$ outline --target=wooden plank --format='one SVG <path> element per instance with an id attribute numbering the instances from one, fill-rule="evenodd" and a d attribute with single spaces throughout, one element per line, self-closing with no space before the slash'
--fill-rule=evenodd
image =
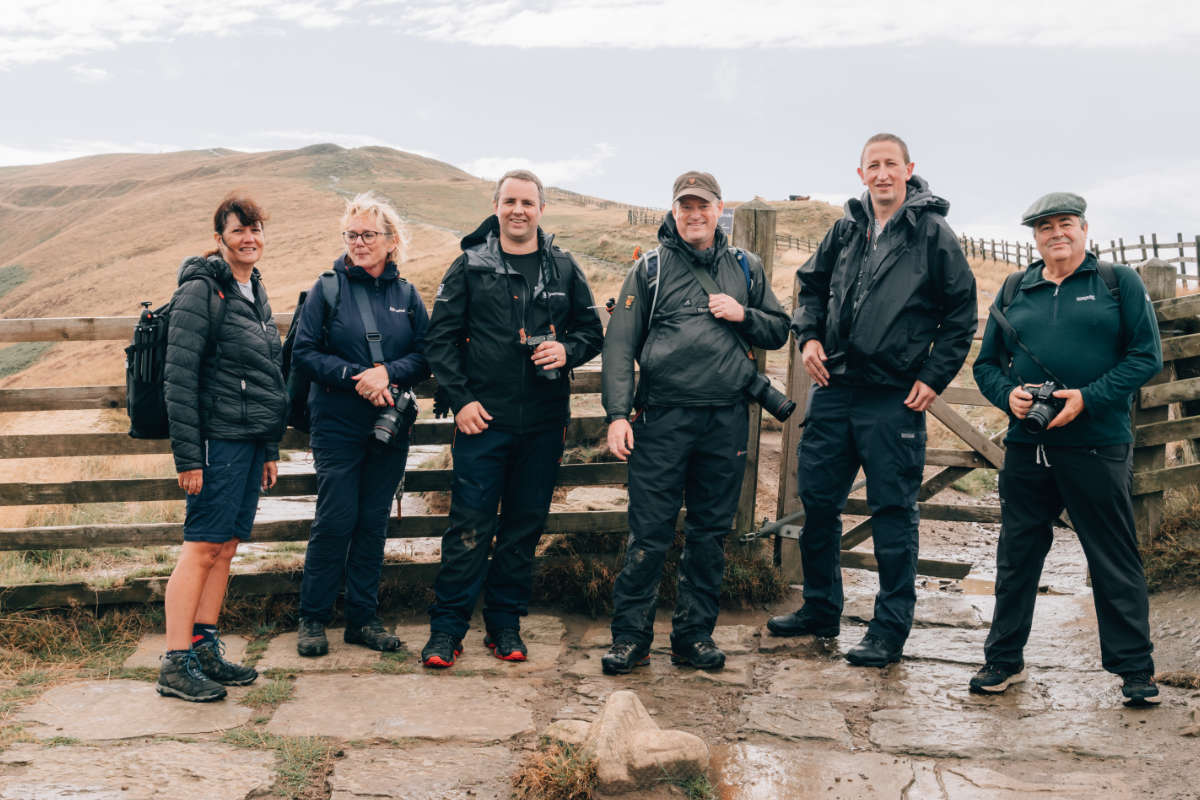
<path id="1" fill-rule="evenodd" d="M 1000 469 L 1003 465 L 1004 451 L 990 440 L 987 436 L 979 431 L 968 421 L 951 408 L 943 398 L 937 397 L 928 410 L 942 423 L 977 452 L 993 466 Z"/>
<path id="2" fill-rule="evenodd" d="M 120 479 L 50 483 L 0 483 L 0 506 L 41 505 L 84 503 L 183 500 L 176 478 L 150 478 L 146 479 Z M 617 485 L 626 483 L 627 465 L 619 462 L 603 462 L 590 464 L 568 465 L 559 468 L 557 486 L 602 485 Z M 452 473 L 450 469 L 430 470 L 415 469 L 406 471 L 404 481 L 405 490 L 411 492 L 441 491 L 450 489 Z M 316 479 L 314 474 L 279 475 L 278 485 L 268 494 L 273 497 L 316 495 Z"/>
<path id="3" fill-rule="evenodd" d="M 992 523 L 1000 521 L 1000 506 L 975 506 L 940 504 L 918 502 L 918 508 L 922 519 L 950 521 Z M 865 499 L 850 498 L 845 505 L 844 513 L 855 516 L 869 516 L 871 512 Z"/>
<path id="4" fill-rule="evenodd" d="M 1200 355 L 1200 334 L 1183 335 L 1161 339 L 1162 352 L 1164 361 L 1169 361 L 1193 357 Z"/>
<path id="5" fill-rule="evenodd" d="M 1140 545 L 1146 545 L 1153 541 L 1161 523 L 1164 503 L 1162 492 L 1136 492 L 1133 501 L 1134 524 Z M 1151 301 L 1173 298 L 1177 291 L 1175 267 L 1155 259 L 1141 265 L 1139 273 Z M 1134 447 L 1132 454 L 1132 467 L 1135 477 L 1160 470 L 1165 466 L 1165 445 Z M 1143 425 L 1169 421 L 1169 409 L 1166 404 L 1148 402 L 1139 394 L 1139 402 L 1131 412 L 1134 429 Z M 1170 395 L 1175 377 L 1174 362 L 1167 362 L 1164 367 L 1141 391 L 1151 393 L 1151 397 Z M 1195 393 L 1200 396 L 1200 379 L 1195 379 Z"/>
<path id="6" fill-rule="evenodd" d="M 175 523 L 147 523 L 0 529 L 0 551 L 25 550 L 51 550 L 131 546 L 140 547 L 178 545 L 182 540 L 182 525 Z M 622 511 L 599 512 L 555 512 L 548 516 L 545 530 L 550 533 L 603 533 L 624 532 L 628 530 L 627 512 Z M 396 539 L 441 537 L 447 526 L 448 515 L 410 515 L 402 519 L 390 518 L 386 537 Z M 252 530 L 252 542 L 307 541 L 311 526 L 311 518 L 257 523 Z"/>
<path id="7" fill-rule="evenodd" d="M 91 456 L 108 455 L 170 454 L 171 450 L 169 440 L 134 439 L 123 433 L 108 433 L 94 434 L 72 433 L 67 434 L 15 435 L 0 436 L 0 459 Z M 451 419 L 439 420 L 419 420 L 413 427 L 412 444 L 423 445 L 450 444 L 453 438 L 454 424 Z M 568 426 L 567 439 L 569 443 L 590 442 L 602 436 L 606 427 L 602 416 L 572 418 Z M 309 448 L 309 438 L 307 434 L 289 428 L 279 446 L 286 450 L 305 450 Z"/>
<path id="8" fill-rule="evenodd" d="M 942 399 L 947 403 L 959 405 L 982 406 L 991 406 L 990 402 L 978 389 L 965 387 L 948 386 L 941 394 Z M 978 329 L 982 330 L 982 323 Z"/>
<path id="9" fill-rule="evenodd" d="M 1135 472 L 1133 479 L 1133 495 L 1141 495 L 1159 493 L 1169 489 L 1192 487 L 1200 483 L 1200 464 L 1193 464 L 1184 466 Z"/>
<path id="10" fill-rule="evenodd" d="M 19 412 L 51 410 L 104 409 L 125 409 L 125 386 L 85 386 L 83 387 L 64 387 L 9 389 L 0 389 L 0 412 Z"/>
<path id="11" fill-rule="evenodd" d="M 1156 301 L 1153 304 L 1158 322 L 1162 322 L 1196 316 L 1200 315 L 1200 294 L 1192 294 L 1178 297 L 1173 297 Z"/>
<path id="12" fill-rule="evenodd" d="M 956 562 L 932 559 L 918 558 L 917 565 L 917 573 L 926 576 L 955 579 L 961 579 L 969 573 L 973 565 L 969 563 Z M 854 550 L 843 550 L 840 554 L 840 560 L 842 568 L 852 568 L 865 569 L 878 572 L 878 563 L 873 554 Z"/>
<path id="13" fill-rule="evenodd" d="M 967 450 L 939 449 L 926 449 L 926 464 L 936 466 L 947 466 L 977 468 L 985 468 L 991 466 L 986 460 L 973 451 Z"/>
<path id="14" fill-rule="evenodd" d="M 1176 402 L 1183 402 L 1200 398 L 1200 378 L 1190 378 L 1145 386 L 1140 390 L 1139 399 L 1139 409 L 1150 409 Z"/>
<path id="15" fill-rule="evenodd" d="M 1135 429 L 1135 447 L 1141 447 L 1150 446 L 1191 439 L 1200 438 L 1200 416 L 1192 416 L 1185 418 L 1163 422 L 1157 422 L 1140 425 Z"/>
<path id="16" fill-rule="evenodd" d="M 8 319 L 0 320 L 0 342 L 65 341 L 95 341 L 122 340 L 128 342 L 132 340 L 133 332 L 138 320 L 138 316 L 121 316 L 117 317 L 87 317 Z"/>

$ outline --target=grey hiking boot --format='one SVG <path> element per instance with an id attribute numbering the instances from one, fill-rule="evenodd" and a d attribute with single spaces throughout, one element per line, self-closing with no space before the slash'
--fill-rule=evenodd
<path id="1" fill-rule="evenodd" d="M 375 617 L 360 625 L 347 624 L 344 634 L 344 642 L 352 644 L 359 644 L 374 650 L 387 652 L 398 650 L 403 644 L 400 639 L 386 629 L 380 619 Z"/>
<path id="2" fill-rule="evenodd" d="M 243 686 L 254 682 L 258 676 L 257 671 L 251 667 L 231 662 L 224 658 L 225 645 L 218 637 L 194 646 L 192 652 L 196 655 L 203 673 L 212 680 L 223 685 Z"/>
<path id="3" fill-rule="evenodd" d="M 156 691 L 163 696 L 171 696 L 194 702 L 207 702 L 226 698 L 227 692 L 225 688 L 205 675 L 194 650 L 165 655 L 162 659 Z"/>
<path id="4" fill-rule="evenodd" d="M 300 656 L 309 657 L 323 656 L 328 653 L 328 642 L 325 632 L 325 625 L 316 619 L 302 617 L 299 622 L 297 644 L 297 651 Z"/>

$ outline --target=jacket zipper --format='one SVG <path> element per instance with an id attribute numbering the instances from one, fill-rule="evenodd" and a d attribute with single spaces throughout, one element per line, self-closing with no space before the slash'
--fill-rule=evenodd
<path id="1" fill-rule="evenodd" d="M 248 413 L 246 393 L 247 385 L 246 380 L 243 376 L 240 380 L 241 421 L 243 425 L 248 423 Z"/>

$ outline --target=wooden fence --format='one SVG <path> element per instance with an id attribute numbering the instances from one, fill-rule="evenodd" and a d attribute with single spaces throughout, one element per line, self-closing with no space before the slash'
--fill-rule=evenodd
<path id="1" fill-rule="evenodd" d="M 1177 267 L 1177 279 L 1186 286 L 1191 280 L 1200 285 L 1200 266 L 1192 267 L 1189 274 L 1189 264 L 1197 265 L 1197 254 L 1200 250 L 1200 235 L 1186 239 L 1182 233 L 1175 234 L 1175 238 L 1160 241 L 1157 233 L 1151 233 L 1148 241 L 1145 234 L 1138 236 L 1138 242 L 1127 242 L 1122 238 L 1110 240 L 1108 247 L 1103 247 L 1101 242 L 1090 240 L 1088 247 L 1097 257 L 1120 263 L 1134 263 L 1157 259 Z M 965 236 L 960 236 L 960 244 L 967 256 L 1009 262 L 1019 267 L 1027 266 L 1040 258 L 1033 244 L 1028 242 L 1020 243 L 991 239 L 973 238 Z"/>
<path id="2" fill-rule="evenodd" d="M 112 523 L 0 529 L 0 551 L 177 545 L 183 537 L 178 523 Z M 60 505 L 111 502 L 179 500 L 183 497 L 174 477 L 43 482 L 0 483 L 0 506 Z M 162 601 L 167 577 L 130 579 L 110 588 L 95 588 L 83 583 L 0 586 L 0 610 Z M 62 458 L 170 453 L 169 441 L 135 440 L 122 433 L 55 433 L 0 436 L 0 459 Z M 0 342 L 129 341 L 138 318 L 134 317 L 0 320 Z M 124 386 L 0 389 L 0 412 L 35 412 L 77 409 L 124 409 Z M 768 280 L 773 266 L 774 210 L 749 202 L 736 210 L 733 239 L 736 245 L 763 254 Z M 552 512 L 547 522 L 547 532 L 581 534 L 625 533 L 628 529 L 626 511 Z M 735 523 L 741 533 L 754 526 L 761 409 L 752 405 L 746 473 Z M 623 485 L 626 481 L 626 464 L 616 461 L 561 466 L 558 479 L 559 486 Z M 229 591 L 243 595 L 298 592 L 298 572 L 234 574 Z M 397 539 L 440 537 L 448 524 L 445 514 L 431 514 L 389 519 L 388 538 Z M 256 542 L 307 541 L 311 519 L 257 522 L 251 538 Z M 449 490 L 452 470 L 415 468 L 406 472 L 404 488 L 408 493 Z M 603 415 L 573 417 L 567 432 L 568 445 L 592 443 L 606 434 Z M 431 585 L 437 564 L 385 564 L 385 577 L 393 581 Z M 450 444 L 453 421 L 421 419 L 414 426 L 412 444 Z M 315 496 L 315 474 L 282 474 L 270 497 Z M 572 383 L 572 397 L 600 392 L 600 372 L 576 370 Z M 286 451 L 307 449 L 308 436 L 289 428 L 280 446 Z M 431 398 L 434 386 L 431 380 L 417 387 L 418 397 Z M 291 314 L 275 315 L 282 335 L 291 323 Z"/>

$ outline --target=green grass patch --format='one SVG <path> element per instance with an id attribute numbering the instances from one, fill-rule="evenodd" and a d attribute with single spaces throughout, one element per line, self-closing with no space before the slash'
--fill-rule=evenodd
<path id="1" fill-rule="evenodd" d="M 134 667 L 130 668 L 122 668 L 93 675 L 97 678 L 133 680 L 147 682 L 157 682 L 160 672 L 159 668 L 153 667 Z"/>
<path id="2" fill-rule="evenodd" d="M 383 674 L 410 674 L 414 672 L 416 661 L 411 652 L 403 647 L 399 650 L 381 653 L 379 660 L 372 666 L 375 672 Z"/>
<path id="3" fill-rule="evenodd" d="M 293 680 L 286 678 L 273 678 L 268 682 L 258 686 L 251 690 L 239 701 L 242 705 L 256 709 L 274 709 L 292 697 L 295 689 Z"/>
<path id="4" fill-rule="evenodd" d="M 29 277 L 29 273 L 25 268 L 18 264 L 12 264 L 4 267 L 0 267 L 0 297 L 2 297 L 12 290 L 26 281 Z"/>
<path id="5" fill-rule="evenodd" d="M 341 752 L 330 740 L 319 737 L 287 737 L 277 736 L 257 728 L 240 728 L 225 732 L 221 738 L 223 742 L 237 747 L 275 751 L 277 756 L 277 773 L 276 782 L 272 789 L 274 795 L 289 800 L 313 800 L 326 797 L 325 788 L 326 779 L 332 768 L 334 759 L 341 756 Z"/>
<path id="6" fill-rule="evenodd" d="M 688 800 L 716 800 L 717 796 L 711 783 L 705 775 L 698 775 L 685 779 L 671 780 L 670 783 L 680 789 Z"/>
<path id="7" fill-rule="evenodd" d="M 81 740 L 75 737 L 61 736 L 55 736 L 42 741 L 43 744 L 50 747 L 67 746 L 79 744 Z"/>
<path id="8" fill-rule="evenodd" d="M 0 349 L 0 379 L 23 371 L 38 361 L 54 344 L 53 342 L 17 342 Z"/>
<path id="9" fill-rule="evenodd" d="M 587 757 L 577 748 L 557 742 L 543 742 L 539 748 L 527 756 L 512 779 L 514 800 L 591 800 L 599 783 L 595 761 Z"/>
<path id="10" fill-rule="evenodd" d="M 0 615 L 0 652 L 7 651 L 0 661 L 0 674 L 10 669 L 33 670 L 62 669 L 81 669 L 109 673 L 120 670 L 123 662 L 134 650 L 140 637 L 148 631 L 147 616 L 141 613 L 141 607 L 114 607 L 101 609 L 99 613 L 83 608 L 14 612 Z"/>
<path id="11" fill-rule="evenodd" d="M 997 491 L 998 487 L 997 471 L 993 469 L 976 469 L 951 484 L 955 490 L 973 497 L 981 497 Z"/>
<path id="12" fill-rule="evenodd" d="M 1193 587 L 1200 584 L 1200 488 L 1188 487 L 1183 489 L 1166 491 L 1164 498 L 1164 506 L 1162 522 L 1155 540 L 1141 549 L 1148 587 L 1152 592 L 1165 589 Z"/>

